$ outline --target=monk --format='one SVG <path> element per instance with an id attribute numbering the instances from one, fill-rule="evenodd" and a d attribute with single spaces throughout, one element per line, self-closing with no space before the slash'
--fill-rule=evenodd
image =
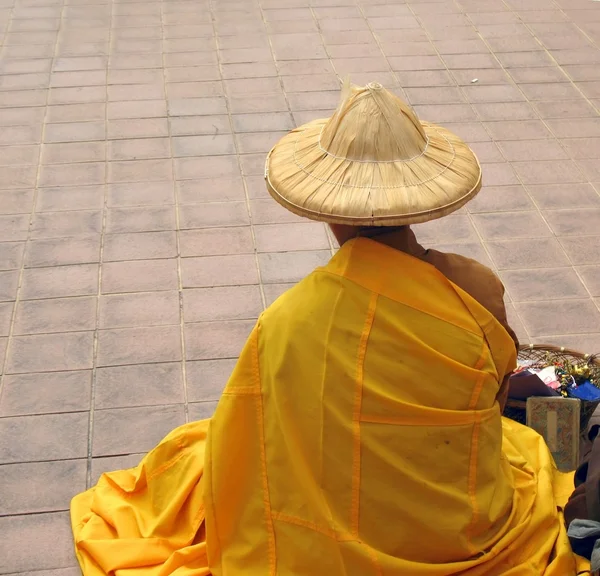
<path id="1" fill-rule="evenodd" d="M 468 202 L 481 188 L 481 168 L 470 148 L 449 130 L 420 121 L 405 103 L 375 83 L 362 88 L 346 86 L 337 113 L 292 131 L 268 155 L 265 175 L 268 189 L 276 201 L 298 214 L 329 223 L 341 247 L 332 259 L 283 295 L 259 317 L 210 421 L 194 422 L 173 431 L 133 469 L 103 475 L 96 487 L 74 498 L 71 511 L 77 553 L 84 575 L 187 576 L 528 576 L 573 576 L 590 566 L 571 552 L 561 509 L 572 488 L 572 476 L 558 473 L 543 439 L 528 428 L 501 418 L 507 379 L 516 366 L 516 338 L 507 323 L 501 282 L 489 270 L 469 259 L 426 250 L 418 244 L 409 226 L 445 216 Z"/>

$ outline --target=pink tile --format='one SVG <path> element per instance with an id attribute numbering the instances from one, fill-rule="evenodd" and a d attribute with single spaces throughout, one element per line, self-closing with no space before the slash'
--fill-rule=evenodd
<path id="1" fill-rule="evenodd" d="M 529 193 L 533 198 L 540 209 L 585 208 L 585 207 L 596 208 L 600 206 L 600 197 L 591 184 L 570 184 L 566 186 L 563 184 L 528 185 L 528 189 Z"/>
<path id="2" fill-rule="evenodd" d="M 109 209 L 106 214 L 105 231 L 108 233 L 119 233 L 138 232 L 175 230 L 176 226 L 175 209 L 170 206 L 149 206 L 141 210 L 138 208 L 119 208 Z"/>
<path id="3" fill-rule="evenodd" d="M 86 480 L 87 464 L 86 460 L 69 460 L 54 462 L 43 462 L 7 465 L 0 467 L 0 489 L 3 495 L 3 514 L 28 514 L 44 512 L 65 511 L 72 497 L 86 489 Z"/>
<path id="4" fill-rule="evenodd" d="M 181 361 L 181 343 L 179 326 L 156 326 L 154 327 L 143 327 L 103 330 L 98 334 L 98 366 L 108 366 L 162 362 Z"/>
<path id="5" fill-rule="evenodd" d="M 6 368 L 6 374 L 14 374 L 30 372 L 77 370 L 92 368 L 93 336 L 91 332 L 74 333 L 20 336 L 13 337 L 8 353 Z"/>
<path id="6" fill-rule="evenodd" d="M 553 161 L 521 162 L 513 162 L 512 165 L 524 184 L 544 184 L 567 183 L 575 183 L 584 181 L 584 177 L 582 173 L 574 162 L 569 160 L 555 160 Z"/>
<path id="7" fill-rule="evenodd" d="M 318 251 L 287 252 L 273 253 L 265 253 L 259 255 L 259 265 L 261 273 L 261 278 L 264 283 L 288 283 L 297 282 L 313 271 L 317 267 L 325 265 L 331 257 L 331 253 L 328 249 Z"/>
<path id="8" fill-rule="evenodd" d="M 0 242 L 0 270 L 11 270 L 20 268 L 23 259 L 25 244 L 22 242 Z"/>
<path id="9" fill-rule="evenodd" d="M 185 258 L 181 260 L 182 284 L 185 288 L 245 285 L 258 284 L 259 280 L 255 257 L 251 254 L 239 254 L 241 255 L 208 256 L 197 258 Z"/>
<path id="10" fill-rule="evenodd" d="M 52 572 L 39 572 L 40 576 L 76 576 L 76 569 L 70 569 L 77 565 L 72 542 L 72 534 L 68 511 L 55 513 L 7 516 L 0 518 L 0 530 L 3 535 L 0 545 L 0 557 L 3 561 L 2 565 L 3 571 L 17 573 L 31 571 L 40 571 L 47 570 Z M 36 542 L 36 546 L 32 547 L 30 542 Z"/>
<path id="11" fill-rule="evenodd" d="M 32 240 L 27 247 L 25 266 L 30 267 L 59 266 L 73 264 L 85 264 L 98 262 L 100 257 L 100 235 L 92 235 L 94 236 L 70 238 L 59 238 Z"/>
<path id="12" fill-rule="evenodd" d="M 600 207 L 595 207 L 591 208 L 584 208 L 557 210 L 548 210 L 543 213 L 550 227 L 556 235 L 561 237 L 597 234 L 597 222 L 600 215 Z"/>
<path id="13" fill-rule="evenodd" d="M 12 190 L 10 191 L 0 191 L 0 214 L 17 214 L 30 213 L 33 207 L 33 190 Z"/>
<path id="14" fill-rule="evenodd" d="M 219 203 L 207 203 L 183 206 L 179 207 L 180 228 L 185 229 L 249 225 L 250 223 L 246 202 L 221 202 Z"/>
<path id="15" fill-rule="evenodd" d="M 171 136 L 178 136 L 210 134 L 217 132 L 222 134 L 231 132 L 229 117 L 225 115 L 215 115 L 213 116 L 186 116 L 170 118 Z"/>
<path id="16" fill-rule="evenodd" d="M 106 236 L 105 240 L 103 257 L 104 261 L 139 260 L 162 258 L 171 258 L 177 256 L 177 250 L 175 232 L 144 232 L 142 233 L 110 234 Z"/>
<path id="17" fill-rule="evenodd" d="M 168 180 L 172 179 L 172 167 L 171 160 L 166 159 L 162 160 L 139 160 L 123 162 L 110 162 L 108 165 L 108 182 L 112 183 L 127 182 L 154 181 Z"/>
<path id="18" fill-rule="evenodd" d="M 564 299 L 586 298 L 588 294 L 587 290 L 577 276 L 570 269 L 560 268 L 540 268 L 532 270 L 521 270 L 505 271 L 500 275 L 511 297 L 514 302 L 559 300 Z"/>
<path id="19" fill-rule="evenodd" d="M 207 156 L 201 157 L 179 158 L 175 159 L 175 176 L 177 180 L 183 180 L 203 178 L 214 178 L 226 176 L 239 176 L 240 171 L 237 159 L 233 154 L 229 156 Z"/>
<path id="20" fill-rule="evenodd" d="M 484 239 L 489 241 L 498 240 L 503 240 L 519 238 L 541 238 L 551 236 L 551 231 L 545 222 L 537 212 L 529 211 L 521 212 L 508 212 L 489 214 L 478 214 L 473 217 L 476 226 Z"/>
<path id="21" fill-rule="evenodd" d="M 93 456 L 101 456 L 116 455 L 146 452 L 155 447 L 169 432 L 185 423 L 185 418 L 183 404 L 162 406 L 138 407 L 98 410 L 95 414 L 92 448 Z"/>
<path id="22" fill-rule="evenodd" d="M 22 301 L 18 304 L 14 322 L 13 333 L 17 335 L 83 331 L 95 329 L 96 321 L 96 297 L 78 297 L 76 298 L 62 298 L 58 299 Z"/>
<path id="23" fill-rule="evenodd" d="M 177 263 L 175 259 L 166 259 L 164 260 L 143 260 L 116 262 L 108 262 L 103 264 L 102 293 L 145 292 L 155 290 L 176 290 L 178 286 L 178 280 Z"/>
<path id="24" fill-rule="evenodd" d="M 167 205 L 171 205 L 175 203 L 174 187 L 173 182 L 166 181 L 162 182 L 150 182 L 111 184 L 107 186 L 107 201 L 109 207 L 161 206 Z"/>
<path id="25" fill-rule="evenodd" d="M 42 166 L 39 179 L 40 185 L 44 187 L 97 184 L 101 184 L 105 182 L 105 168 L 104 163 L 80 163 Z"/>
<path id="26" fill-rule="evenodd" d="M 205 322 L 227 320 L 241 320 L 257 318 L 262 311 L 263 307 L 259 287 L 255 286 L 225 286 L 221 287 L 190 289 L 183 291 L 183 313 L 185 322 Z"/>
<path id="27" fill-rule="evenodd" d="M 268 225 L 260 225 L 255 227 L 256 244 L 258 252 L 282 252 L 296 250 L 326 250 L 330 248 L 329 241 L 323 224 L 319 223 L 305 222 L 301 223 L 276 224 Z"/>
<path id="28" fill-rule="evenodd" d="M 254 246 L 250 227 L 240 227 L 238 228 L 217 228 L 197 230 L 189 230 L 180 232 L 180 246 L 181 256 L 185 257 L 194 256 L 216 256 L 223 255 L 253 253 Z"/>
<path id="29" fill-rule="evenodd" d="M 0 399 L 0 416 L 16 416 L 87 411 L 90 407 L 90 394 L 92 374 L 90 370 L 77 370 L 79 371 L 9 375 L 5 376 L 3 393 Z"/>
<path id="30" fill-rule="evenodd" d="M 295 285 L 294 283 L 283 283 L 279 284 L 264 284 L 264 292 L 267 306 L 269 306 L 280 296 Z"/>
<path id="31" fill-rule="evenodd" d="M 533 337 L 562 334 L 594 333 L 600 322 L 600 312 L 591 300 L 571 299 L 573 300 L 555 300 L 543 302 L 522 302 L 515 305 L 529 333 Z"/>
<path id="32" fill-rule="evenodd" d="M 233 137 L 227 133 L 223 135 L 211 135 L 187 136 L 173 137 L 171 141 L 173 149 L 173 153 L 175 157 L 191 157 L 235 154 L 235 147 Z"/>
<path id="33" fill-rule="evenodd" d="M 185 324 L 186 360 L 203 360 L 237 358 L 251 331 L 255 324 L 255 320 L 239 320 L 235 321 L 224 321 L 205 323 Z"/>
<path id="34" fill-rule="evenodd" d="M 499 212 L 506 211 L 535 210 L 535 206 L 529 197 L 524 187 L 519 186 L 484 186 L 480 192 L 467 206 L 468 212 L 473 213 Z"/>
<path id="35" fill-rule="evenodd" d="M 182 373 L 181 365 L 177 363 L 147 364 L 101 368 L 97 370 L 95 394 L 95 409 L 102 409 L 154 405 L 163 405 L 175 402 L 180 404 L 184 401 Z M 126 387 L 122 384 L 126 382 Z"/>
<path id="36" fill-rule="evenodd" d="M 53 238 L 69 236 L 75 236 L 99 234 L 102 230 L 102 213 L 99 211 L 63 211 L 59 212 L 43 212 L 35 214 L 31 228 L 31 238 Z"/>
<path id="37" fill-rule="evenodd" d="M 133 294 L 119 294 L 103 296 L 100 298 L 99 315 L 99 328 L 124 328 L 142 326 L 174 325 L 180 323 L 179 296 L 177 291 L 157 291 Z"/>
<path id="38" fill-rule="evenodd" d="M 167 118 L 143 118 L 141 119 L 131 119 L 109 120 L 107 123 L 107 139 L 145 138 L 152 137 L 167 137 L 169 134 Z"/>
<path id="39" fill-rule="evenodd" d="M 171 157 L 171 152 L 168 138 L 143 138 L 145 139 L 117 140 L 108 142 L 108 160 L 114 160 L 158 159 Z"/>
<path id="40" fill-rule="evenodd" d="M 240 176 L 222 176 L 217 179 L 207 178 L 201 178 L 193 180 L 183 180 L 177 183 L 177 192 L 180 205 L 195 204 L 203 204 L 209 202 L 224 202 L 245 201 L 245 193 L 243 181 Z"/>

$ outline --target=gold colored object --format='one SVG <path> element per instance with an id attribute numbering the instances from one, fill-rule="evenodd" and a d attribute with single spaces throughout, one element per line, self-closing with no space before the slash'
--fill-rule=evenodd
<path id="1" fill-rule="evenodd" d="M 475 154 L 463 140 L 445 128 L 419 120 L 410 106 L 376 82 L 363 87 L 352 86 L 347 82 L 343 87 L 340 105 L 332 117 L 314 121 L 297 128 L 282 138 L 269 153 L 265 167 L 265 177 L 268 190 L 275 200 L 294 213 L 311 219 L 332 223 L 362 226 L 395 226 L 419 223 L 439 218 L 459 209 L 477 194 L 481 186 L 481 168 Z"/>

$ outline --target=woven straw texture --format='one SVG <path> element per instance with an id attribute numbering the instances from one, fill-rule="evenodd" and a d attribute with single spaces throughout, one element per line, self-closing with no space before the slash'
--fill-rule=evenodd
<path id="1" fill-rule="evenodd" d="M 453 133 L 439 126 L 419 121 L 411 107 L 376 83 L 363 87 L 350 86 L 347 82 L 342 91 L 341 103 L 332 118 L 313 121 L 290 132 L 272 149 L 267 158 L 265 173 L 268 190 L 277 201 L 295 214 L 332 223 L 366 226 L 395 226 L 419 223 L 444 216 L 460 208 L 478 192 L 481 186 L 481 169 L 476 157 L 468 145 Z"/>

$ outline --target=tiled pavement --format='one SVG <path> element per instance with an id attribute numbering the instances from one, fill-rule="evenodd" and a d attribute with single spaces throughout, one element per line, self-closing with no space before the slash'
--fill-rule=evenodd
<path id="1" fill-rule="evenodd" d="M 600 4 L 592 0 L 261 0 L 123 1 L 95 0 L 0 0 L 3 48 L 0 57 L 0 349 L 4 370 L 0 400 L 0 574 L 51 570 L 52 576 L 75 575 L 67 512 L 70 496 L 94 482 L 102 471 L 132 464 L 174 426 L 210 414 L 246 335 L 263 306 L 331 254 L 333 245 L 323 226 L 288 215 L 266 196 L 262 175 L 265 152 L 288 128 L 331 111 L 338 99 L 338 77 L 350 73 L 357 84 L 377 80 L 406 97 L 426 120 L 443 122 L 472 143 L 484 166 L 485 189 L 466 211 L 416 229 L 425 242 L 476 257 L 498 270 L 507 287 L 510 318 L 524 341 L 554 342 L 588 351 L 600 350 Z"/>

